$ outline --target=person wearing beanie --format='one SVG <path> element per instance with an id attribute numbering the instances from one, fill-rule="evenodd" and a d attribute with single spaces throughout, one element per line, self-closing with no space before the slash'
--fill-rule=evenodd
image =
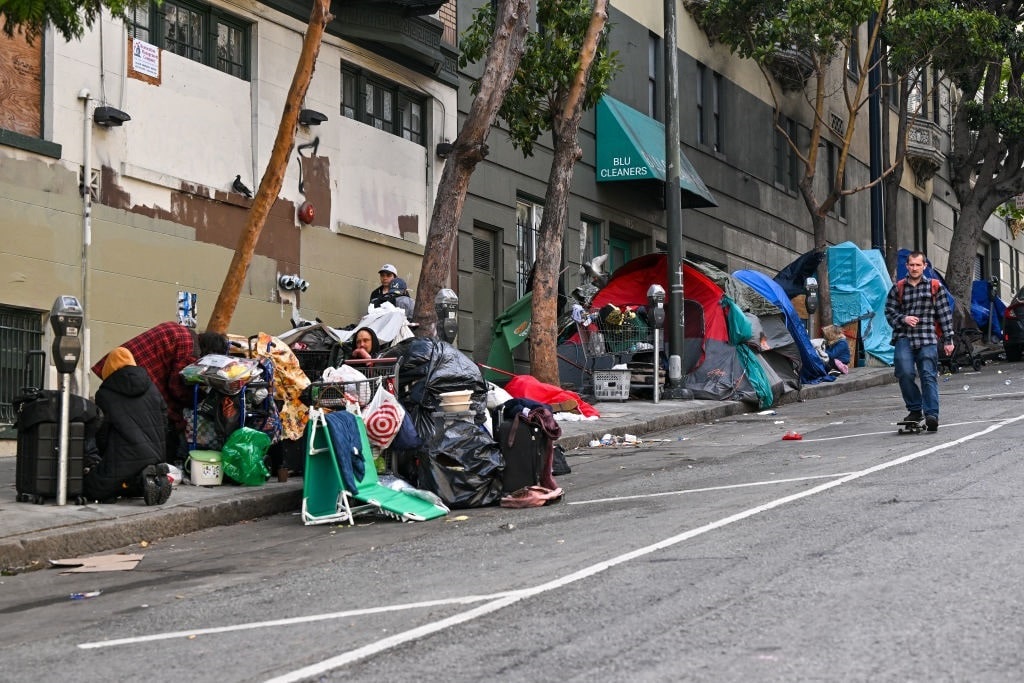
<path id="1" fill-rule="evenodd" d="M 182 463 L 187 453 L 187 444 L 185 436 L 184 408 L 192 408 L 193 396 L 192 388 L 185 384 L 180 371 L 203 356 L 210 354 L 227 354 L 228 342 L 226 335 L 212 332 L 197 334 L 194 330 L 174 322 L 164 322 L 119 345 L 129 351 L 134 358 L 134 364 L 144 369 L 167 405 L 168 432 L 165 439 L 166 451 L 163 461 L 173 463 Z M 102 373 L 107 357 L 105 356 L 92 366 L 92 372 L 102 378 Z"/>
<path id="2" fill-rule="evenodd" d="M 96 436 L 100 459 L 83 476 L 84 493 L 90 500 L 113 501 L 120 497 L 143 497 L 147 505 L 160 505 L 168 500 L 171 490 L 167 465 L 164 461 L 167 415 L 166 404 L 144 368 L 137 366 L 132 353 L 126 347 L 118 347 L 106 355 L 100 374 L 103 381 L 96 393 L 95 402 L 102 412 L 103 419 Z"/>

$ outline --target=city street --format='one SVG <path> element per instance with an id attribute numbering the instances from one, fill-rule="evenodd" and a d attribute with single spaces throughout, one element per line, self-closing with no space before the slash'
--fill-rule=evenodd
<path id="1" fill-rule="evenodd" d="M 526 510 L 491 508 L 456 511 L 441 520 L 417 524 L 367 518 L 356 526 L 303 526 L 298 512 L 123 549 L 146 557 L 131 571 L 62 575 L 54 568 L 0 578 L 0 680 L 305 681 L 845 681 L 1017 681 L 1024 665 L 1024 587 L 1019 548 L 1024 546 L 1021 443 L 1024 439 L 1024 364 L 997 363 L 941 378 L 941 426 L 937 434 L 899 435 L 894 422 L 906 414 L 896 384 L 853 392 L 648 435 L 640 445 L 578 449 L 568 454 L 573 473 L 558 478 L 567 495 L 558 505 Z M 100 591 L 96 597 L 72 601 L 70 593 Z M 803 439 L 782 440 L 792 430 Z"/>

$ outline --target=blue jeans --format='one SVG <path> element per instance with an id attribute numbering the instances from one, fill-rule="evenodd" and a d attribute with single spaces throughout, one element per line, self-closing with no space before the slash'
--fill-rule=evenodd
<path id="1" fill-rule="evenodd" d="M 908 411 L 921 411 L 924 415 L 938 418 L 939 412 L 938 369 L 938 349 L 936 344 L 925 345 L 917 349 L 912 349 L 909 340 L 905 338 L 896 339 L 894 354 L 895 375 L 898 380 L 903 399 Z M 916 381 L 920 377 L 920 388 Z"/>

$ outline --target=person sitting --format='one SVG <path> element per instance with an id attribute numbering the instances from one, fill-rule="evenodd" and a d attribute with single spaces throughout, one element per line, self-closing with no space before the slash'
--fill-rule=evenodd
<path id="1" fill-rule="evenodd" d="M 822 329 L 822 333 L 824 340 L 824 348 L 827 355 L 826 368 L 833 376 L 841 374 L 848 374 L 851 355 L 849 346 L 842 328 L 836 325 L 829 325 Z"/>
<path id="2" fill-rule="evenodd" d="M 131 352 L 122 346 L 108 353 L 101 372 L 103 381 L 97 390 L 95 400 L 104 417 L 96 436 L 99 459 L 82 478 L 85 496 L 91 500 L 111 501 L 121 497 L 143 497 L 147 506 L 160 505 L 166 502 L 171 492 L 167 465 L 164 461 L 167 415 L 165 402 L 145 370 L 137 365 Z"/>
<path id="3" fill-rule="evenodd" d="M 352 338 L 352 343 L 353 349 L 349 357 L 350 359 L 361 360 L 368 360 L 377 357 L 380 352 L 380 342 L 375 332 L 370 327 L 362 327 L 357 330 Z"/>
<path id="4" fill-rule="evenodd" d="M 380 286 L 371 292 L 369 304 L 377 308 L 385 303 L 389 303 L 405 311 L 407 319 L 411 320 L 413 312 L 413 301 L 406 282 L 398 276 L 397 268 L 391 264 L 383 264 L 379 270 Z"/>

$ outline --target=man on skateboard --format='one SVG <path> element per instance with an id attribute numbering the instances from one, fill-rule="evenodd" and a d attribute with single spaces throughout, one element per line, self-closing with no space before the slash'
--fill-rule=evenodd
<path id="1" fill-rule="evenodd" d="M 938 342 L 937 327 L 941 327 L 946 355 L 952 354 L 954 346 L 952 342 L 952 314 L 946 293 L 941 286 L 936 287 L 929 278 L 924 277 L 925 257 L 921 251 L 912 251 L 908 257 L 906 265 L 908 276 L 892 287 L 887 296 L 885 315 L 893 330 L 895 376 L 898 380 L 902 396 L 909 413 L 902 422 L 919 423 L 924 420 L 927 431 L 937 432 L 939 421 L 938 362 Z"/>

